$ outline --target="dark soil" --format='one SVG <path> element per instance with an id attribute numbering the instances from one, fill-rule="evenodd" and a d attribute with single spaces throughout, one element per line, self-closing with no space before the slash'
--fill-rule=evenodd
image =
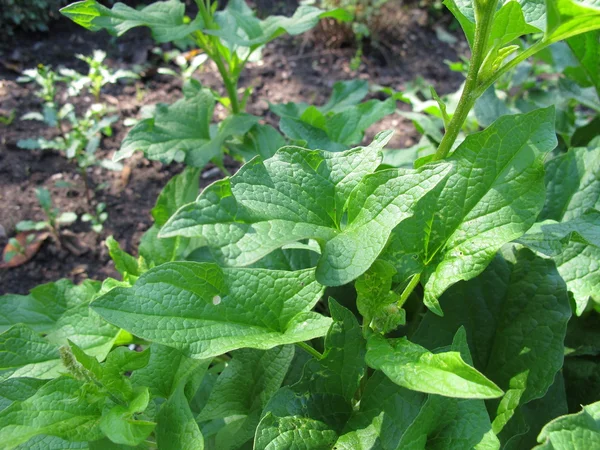
<path id="1" fill-rule="evenodd" d="M 103 33 L 91 33 L 74 25 L 65 19 L 54 23 L 48 34 L 17 36 L 0 44 L 0 113 L 15 112 L 16 118 L 10 125 L 0 125 L 0 248 L 4 247 L 19 221 L 44 219 L 35 196 L 35 187 L 44 186 L 52 192 L 55 206 L 62 211 L 73 211 L 80 215 L 89 210 L 82 179 L 73 165 L 57 152 L 49 151 L 41 152 L 18 149 L 17 140 L 39 136 L 52 137 L 54 132 L 39 122 L 18 120 L 24 113 L 40 110 L 41 102 L 34 94 L 35 86 L 15 82 L 20 72 L 39 63 L 84 71 L 85 65 L 73 56 L 78 53 L 91 54 L 93 49 L 104 49 L 109 55 L 108 64 L 115 68 L 143 67 L 143 78 L 134 84 L 111 85 L 105 89 L 102 100 L 114 108 L 120 117 L 112 137 L 103 139 L 98 155 L 110 159 L 129 129 L 123 125 L 123 119 L 136 117 L 142 106 L 160 102 L 171 103 L 181 97 L 181 81 L 156 73 L 157 62 L 151 52 L 154 44 L 146 30 L 136 28 L 118 40 Z M 399 89 L 419 75 L 434 85 L 439 93 L 455 91 L 462 81 L 460 75 L 449 71 L 443 60 L 456 61 L 467 49 L 462 39 L 452 47 L 437 39 L 433 26 L 445 26 L 445 19 L 437 23 L 424 10 L 407 8 L 400 2 L 392 2 L 377 29 L 377 41 L 366 45 L 363 61 L 358 71 L 351 71 L 350 62 L 356 52 L 344 31 L 321 26 L 318 30 L 296 38 L 284 37 L 265 47 L 263 61 L 249 65 L 240 85 L 255 87 L 247 110 L 275 125 L 277 121 L 268 111 L 268 102 L 304 101 L 319 104 L 326 100 L 334 81 L 359 77 L 372 83 Z M 90 169 L 88 176 L 94 188 L 92 203 L 105 202 L 109 216 L 101 233 L 91 232 L 89 224 L 79 221 L 67 228 L 73 234 L 81 253 L 77 255 L 49 239 L 29 262 L 16 268 L 0 270 L 0 293 L 25 293 L 36 285 L 66 277 L 78 282 L 84 278 L 101 279 L 117 274 L 103 242 L 112 234 L 126 250 L 135 254 L 140 235 L 152 224 L 150 212 L 159 193 L 168 180 L 184 168 L 177 164 L 166 166 L 137 154 L 127 161 L 124 172 L 112 172 L 98 168 Z M 387 118 L 367 132 L 367 141 L 382 129 L 394 129 L 396 134 L 389 148 L 404 148 L 414 144 L 419 138 L 409 120 L 396 115 Z M 203 84 L 216 89 L 222 89 L 215 68 L 208 63 L 195 75 Z M 223 175 L 211 165 L 203 172 L 202 185 L 206 185 Z M 67 99 L 83 112 L 94 100 L 88 95 Z M 261 0 L 259 6 L 275 6 L 289 13 L 286 3 Z M 66 181 L 72 185 L 67 188 L 56 188 L 56 181 Z M 66 94 L 61 91 L 58 99 L 61 104 L 67 101 Z M 237 165 L 231 161 L 227 168 L 234 171 Z M 217 109 L 216 118 L 223 116 L 224 111 Z"/>

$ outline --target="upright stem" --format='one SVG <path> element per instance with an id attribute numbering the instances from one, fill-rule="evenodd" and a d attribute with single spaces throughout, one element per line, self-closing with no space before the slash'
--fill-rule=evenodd
<path id="1" fill-rule="evenodd" d="M 473 51 L 469 70 L 462 94 L 455 112 L 448 126 L 445 134 L 434 156 L 434 160 L 440 160 L 445 158 L 449 153 L 470 111 L 473 107 L 479 95 L 477 88 L 479 73 L 488 49 L 488 43 L 495 10 L 498 0 L 489 0 L 487 4 L 478 8 L 483 9 L 476 16 L 476 24 Z M 479 10 L 476 6 L 476 12 Z"/>
<path id="2" fill-rule="evenodd" d="M 231 103 L 231 109 L 234 114 L 238 114 L 240 111 L 239 98 L 238 100 L 237 87 L 238 77 L 229 72 L 218 49 L 218 38 L 214 36 L 209 36 L 207 44 L 204 49 L 206 53 L 215 63 L 222 78 L 229 98 Z M 214 24 L 211 9 L 211 0 L 196 0 L 200 13 L 205 23 L 206 28 L 209 29 L 214 28 Z M 212 41 L 214 43 L 213 48 L 208 48 L 208 43 Z"/>
<path id="3" fill-rule="evenodd" d="M 237 91 L 237 78 L 230 74 L 225 66 L 220 54 L 219 55 L 217 51 L 214 55 L 213 59 L 216 64 L 220 74 L 221 74 L 228 96 L 231 102 L 231 109 L 234 114 L 238 114 L 240 111 L 239 101 Z"/>

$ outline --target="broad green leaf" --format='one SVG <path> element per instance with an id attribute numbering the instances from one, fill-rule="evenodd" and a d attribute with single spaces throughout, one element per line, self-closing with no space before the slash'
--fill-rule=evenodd
<path id="1" fill-rule="evenodd" d="M 540 215 L 539 220 L 551 219 L 560 222 L 574 219 L 584 214 L 590 209 L 600 209 L 600 183 L 597 179 L 597 174 L 600 169 L 600 148 L 589 149 L 585 148 L 575 148 L 562 155 L 549 161 L 546 165 L 546 189 L 547 193 L 544 208 Z"/>
<path id="2" fill-rule="evenodd" d="M 18 324 L 0 334 L 0 379 L 27 377 L 43 379 L 51 379 L 57 377 L 63 370 L 57 345 L 52 344 L 25 325 Z"/>
<path id="3" fill-rule="evenodd" d="M 329 450 L 333 449 L 336 442 L 337 436 L 336 432 L 328 427 L 325 423 L 314 419 L 298 416 L 292 416 L 278 417 L 269 411 L 262 420 L 255 437 L 254 445 L 254 449 L 259 450 L 266 450 L 282 448 L 292 448 L 316 450 Z"/>
<path id="4" fill-rule="evenodd" d="M 524 235 L 516 241 L 526 246 L 537 253 L 548 256 L 559 256 L 563 251 L 564 245 L 570 242 L 576 242 L 600 249 L 600 212 L 594 210 L 590 210 L 582 216 L 563 222 L 557 222 L 550 220 L 537 223 Z"/>
<path id="5" fill-rule="evenodd" d="M 322 287 L 315 282 L 313 270 L 290 272 L 271 271 L 259 269 L 223 269 L 211 263 L 178 262 L 161 265 L 143 274 L 132 288 L 115 288 L 93 302 L 92 308 L 110 322 L 117 324 L 135 335 L 151 341 L 179 349 L 193 358 L 202 359 L 220 355 L 229 351 L 245 347 L 267 349 L 280 345 L 311 339 L 325 334 L 330 323 L 329 319 L 310 311 L 322 295 Z"/>
<path id="6" fill-rule="evenodd" d="M 86 280 L 80 285 L 74 285 L 71 281 L 64 279 L 59 281 L 38 286 L 31 290 L 30 294 L 26 296 L 18 295 L 9 295 L 0 297 L 0 331 L 4 331 L 14 324 L 24 324 L 39 333 L 44 333 L 46 342 L 59 346 L 66 344 L 68 338 L 76 343 L 92 355 L 102 359 L 108 354 L 119 332 L 117 328 L 107 323 L 88 307 L 90 302 L 100 289 L 100 283 Z"/>
<path id="7" fill-rule="evenodd" d="M 196 19 L 188 23 L 185 19 L 185 4 L 178 0 L 158 1 L 139 10 L 118 2 L 110 9 L 100 4 L 95 0 L 85 0 L 70 5 L 61 9 L 61 13 L 85 28 L 94 31 L 105 29 L 111 34 L 120 36 L 132 28 L 142 26 L 149 27 L 155 40 L 160 43 L 179 40 L 204 27 L 200 14 Z"/>
<path id="8" fill-rule="evenodd" d="M 63 376 L 49 382 L 39 389 L 36 394 L 23 401 L 14 403 L 0 413 L 0 440 L 3 449 L 10 450 L 38 435 L 50 435 L 74 441 L 92 441 L 103 437 L 99 429 L 99 423 L 102 411 L 102 403 L 97 400 L 104 399 L 89 385 L 69 377 Z"/>
<path id="9" fill-rule="evenodd" d="M 92 450 L 88 442 L 74 442 L 53 436 L 44 435 L 40 435 L 32 438 L 25 443 L 14 448 L 17 450 L 68 450 L 72 449 L 85 450 Z M 105 447 L 101 450 L 111 450 Z"/>
<path id="10" fill-rule="evenodd" d="M 203 374 L 208 367 L 210 360 L 203 360 L 193 359 L 186 356 L 177 349 L 153 343 L 150 347 L 150 358 L 146 366 L 134 372 L 130 378 L 133 385 L 138 386 L 144 386 L 148 387 L 152 396 L 168 399 L 175 394 L 176 390 L 180 384 L 186 385 L 195 374 Z"/>
<path id="11" fill-rule="evenodd" d="M 263 160 L 272 157 L 278 150 L 286 145 L 285 139 L 276 129 L 269 125 L 265 124 L 255 124 L 244 136 L 241 142 L 228 144 L 228 147 L 233 151 L 239 154 L 247 161 L 251 160 L 254 156 L 260 156 Z"/>
<path id="12" fill-rule="evenodd" d="M 151 434 L 154 429 L 156 424 L 150 421 L 135 419 L 134 416 L 145 411 L 148 405 L 149 399 L 149 393 L 147 388 L 141 390 L 126 406 L 118 404 L 114 406 L 108 411 L 104 410 L 99 425 L 102 432 L 114 443 L 131 446 L 136 446 L 140 444 Z"/>
<path id="13" fill-rule="evenodd" d="M 193 246 L 190 239 L 184 237 L 162 238 L 158 237 L 160 230 L 158 226 L 154 225 L 142 235 L 138 249 L 140 257 L 143 261 L 145 270 L 159 265 L 165 263 L 184 259 Z"/>
<path id="14" fill-rule="evenodd" d="M 399 281 L 405 281 L 415 273 L 424 273 L 425 304 L 438 314 L 442 314 L 437 298 L 451 285 L 461 280 L 468 280 L 481 273 L 504 244 L 520 237 L 533 225 L 543 205 L 544 197 L 544 183 L 543 158 L 556 144 L 553 107 L 519 115 L 503 116 L 482 132 L 469 135 L 448 159 L 455 164 L 449 176 L 421 202 L 415 215 L 396 228 L 388 248 L 382 257 L 396 266 Z"/>
<path id="15" fill-rule="evenodd" d="M 560 417 L 552 421 L 545 426 L 538 437 L 538 441 L 541 445 L 536 446 L 534 450 L 565 450 L 592 449 L 600 446 L 600 401 L 589 405 L 584 406 L 582 411 L 578 413 Z"/>
<path id="16" fill-rule="evenodd" d="M 207 188 L 194 203 L 181 208 L 161 230 L 160 237 L 176 236 L 197 237 L 200 244 L 209 246 L 216 260 L 224 265 L 242 266 L 251 264 L 284 245 L 310 238 L 318 240 L 322 249 L 322 256 L 317 267 L 317 279 L 324 285 L 341 285 L 353 280 L 367 270 L 383 248 L 393 227 L 413 213 L 416 202 L 439 183 L 450 169 L 449 165 L 443 164 L 418 170 L 389 169 L 372 173 L 380 163 L 380 150 L 390 137 L 388 133 L 379 136 L 371 146 L 338 153 L 305 150 L 289 147 L 279 150 L 274 157 L 265 161 L 255 159 L 245 165 L 231 178 L 217 182 Z M 344 213 L 348 217 L 342 225 Z"/>
<path id="17" fill-rule="evenodd" d="M 600 209 L 600 183 L 596 175 L 600 169 L 600 147 L 588 148 L 577 148 L 571 149 L 565 154 L 551 160 L 546 165 L 546 202 L 539 218 L 540 221 L 551 220 L 559 222 L 563 227 L 571 223 L 585 222 L 589 209 Z M 577 315 L 582 314 L 588 305 L 590 298 L 600 302 L 600 251 L 596 246 L 572 241 L 563 244 L 561 253 L 554 257 L 558 270 L 575 298 Z"/>
<path id="18" fill-rule="evenodd" d="M 162 406 L 157 416 L 156 439 L 158 447 L 162 450 L 204 450 L 204 439 L 190 409 L 188 401 L 184 393 L 183 385 L 175 390 L 173 394 Z"/>
<path id="19" fill-rule="evenodd" d="M 214 95 L 207 89 L 201 89 L 194 94 L 179 100 L 171 105 L 157 104 L 154 118 L 143 120 L 133 127 L 123 142 L 121 148 L 115 155 L 114 160 L 118 161 L 131 156 L 135 151 L 142 150 L 147 158 L 167 163 L 174 161 L 183 161 L 194 167 L 202 167 L 213 158 L 220 155 L 222 147 L 226 140 L 235 135 L 243 135 L 257 123 L 258 118 L 245 114 L 231 115 L 220 124 L 217 131 L 212 133 L 210 124 L 213 114 L 215 103 Z"/>
<path id="20" fill-rule="evenodd" d="M 401 448 L 420 449 L 461 450 L 468 448 L 496 450 L 500 448 L 500 443 L 491 430 L 491 424 L 483 400 L 457 399 L 432 395 L 427 395 L 398 386 L 378 370 L 367 382 L 360 403 L 360 409 L 348 422 L 346 429 L 353 430 L 343 435 L 336 444 L 336 449 L 345 450 L 381 449 L 392 450 Z M 464 330 L 457 334 L 452 350 L 460 352 L 464 360 L 471 363 Z"/>
<path id="21" fill-rule="evenodd" d="M 513 255 L 505 252 L 505 258 L 498 256 L 483 274 L 472 280 L 455 285 L 440 299 L 445 315 L 442 319 L 431 312 L 427 313 L 414 337 L 414 341 L 432 348 L 448 345 L 456 331 L 462 326 L 466 328 L 476 367 L 507 393 L 501 401 L 490 404 L 489 411 L 495 411 L 493 418 L 494 430 L 498 433 L 510 419 L 519 406 L 542 397 L 553 382 L 557 372 L 562 367 L 566 326 L 571 316 L 569 303 L 564 283 L 551 261 L 537 257 L 525 248 Z"/>
<path id="22" fill-rule="evenodd" d="M 364 319 L 363 323 L 371 327 L 375 332 L 379 332 L 385 334 L 395 329 L 399 326 L 405 323 L 406 314 L 404 310 L 398 308 L 396 302 L 400 299 L 400 295 L 392 291 L 392 281 L 396 271 L 393 265 L 388 262 L 381 260 L 376 260 L 366 273 L 360 276 L 355 282 L 355 288 L 357 292 L 357 298 L 356 302 L 358 310 Z"/>
<path id="23" fill-rule="evenodd" d="M 162 227 L 175 212 L 182 206 L 195 200 L 199 193 L 199 185 L 200 169 L 190 167 L 186 167 L 183 172 L 171 178 L 159 195 L 157 199 L 154 207 L 151 211 L 152 217 L 154 218 L 156 226 Z"/>
<path id="24" fill-rule="evenodd" d="M 135 281 L 139 275 L 145 271 L 142 262 L 123 250 L 113 236 L 109 236 L 106 240 L 106 244 L 109 254 L 115 265 L 116 270 L 120 273 L 124 280 L 128 280 Z"/>
<path id="25" fill-rule="evenodd" d="M 546 12 L 547 23 L 544 41 L 549 42 L 557 42 L 587 32 L 600 29 L 600 4 L 592 0 L 546 0 L 547 14 Z"/>
<path id="26" fill-rule="evenodd" d="M 368 350 L 366 356 L 366 360 L 370 367 L 382 371 L 393 381 L 399 385 L 416 391 L 458 398 L 484 399 L 500 397 L 504 392 L 474 368 L 466 363 L 458 352 L 452 351 L 435 354 L 405 338 L 385 340 L 381 335 L 373 335 L 368 341 Z"/>
<path id="27" fill-rule="evenodd" d="M 252 438 L 259 422 L 264 408 L 270 399 L 280 387 L 294 355 L 294 349 L 290 346 L 283 346 L 264 351 L 249 349 L 242 349 L 233 353 L 231 361 L 220 375 L 213 388 L 206 404 L 195 420 L 201 422 L 218 419 L 224 420 L 225 424 L 215 435 L 215 447 L 222 450 L 237 449 Z"/>
<path id="28" fill-rule="evenodd" d="M 307 109 L 301 117 L 297 118 L 285 116 L 281 118 L 280 128 L 283 133 L 292 139 L 306 142 L 306 146 L 310 149 L 322 149 L 334 152 L 343 150 L 362 141 L 366 129 L 386 116 L 395 112 L 396 102 L 392 97 L 384 101 L 372 100 L 354 106 L 350 106 L 338 112 L 328 116 L 322 116 L 323 123 L 317 126 L 309 120 L 306 114 L 312 111 L 314 107 Z"/>
<path id="29" fill-rule="evenodd" d="M 323 358 L 319 360 L 311 359 L 305 367 L 301 380 L 294 385 L 281 388 L 272 398 L 264 410 L 263 415 L 256 431 L 254 446 L 256 450 L 279 448 L 333 449 L 337 439 L 343 430 L 352 413 L 353 399 L 366 372 L 364 358 L 365 344 L 358 322 L 351 312 L 330 299 L 329 306 L 334 321 L 325 340 L 325 349 Z"/>
<path id="30" fill-rule="evenodd" d="M 568 413 L 565 389 L 565 385 L 562 373 L 559 371 L 556 375 L 554 382 L 543 397 L 521 406 L 515 413 L 515 415 L 502 431 L 499 436 L 504 445 L 502 450 L 518 450 L 526 448 L 528 449 L 532 448 L 536 445 L 538 436 L 545 424 L 558 417 Z"/>
<path id="31" fill-rule="evenodd" d="M 373 449 L 396 450 L 403 435 L 418 415 L 427 397 L 425 394 L 403 388 L 394 383 L 380 371 L 376 371 L 367 381 L 360 402 L 360 408 L 352 416 L 346 425 L 344 434 L 338 438 L 335 448 L 341 450 L 369 450 Z"/>
<path id="32" fill-rule="evenodd" d="M 326 104 L 318 108 L 323 114 L 344 112 L 348 107 L 357 105 L 366 97 L 369 92 L 369 85 L 366 80 L 354 79 L 347 81 L 341 81 L 334 83 L 330 97 Z"/>
<path id="33" fill-rule="evenodd" d="M 600 97 L 600 32 L 596 31 L 592 31 L 581 35 L 575 36 L 567 40 L 568 45 L 579 62 L 581 68 L 591 84 L 596 90 Z"/>
<path id="34" fill-rule="evenodd" d="M 524 35 L 539 32 L 539 29 L 526 23 L 521 6 L 518 1 L 509 1 L 502 6 L 499 11 L 495 14 L 489 38 L 489 45 L 500 48 L 510 43 L 514 40 Z"/>
<path id="35" fill-rule="evenodd" d="M 366 344 L 356 317 L 348 310 L 340 305 L 334 300 L 329 298 L 329 307 L 331 316 L 334 321 L 325 338 L 325 349 L 322 360 L 310 360 L 304 367 L 302 380 L 293 387 L 299 391 L 304 389 L 308 392 L 315 393 L 322 392 L 343 397 L 346 401 L 351 402 L 356 392 L 359 388 L 360 382 L 366 371 L 365 355 L 366 351 Z"/>
<path id="36" fill-rule="evenodd" d="M 258 19 L 243 0 L 231 0 L 224 10 L 215 14 L 215 19 L 220 28 L 202 30 L 206 33 L 217 36 L 233 46 L 247 47 L 253 50 L 264 45 L 279 36 L 285 33 L 292 35 L 302 34 L 317 25 L 320 19 L 330 17 L 340 20 L 350 20 L 351 16 L 344 9 L 338 9 L 326 11 L 310 6 L 301 6 L 297 9 L 292 17 L 278 16 L 270 16 L 264 20 Z"/>
<path id="37" fill-rule="evenodd" d="M 47 381 L 33 378 L 11 378 L 0 383 L 0 411 L 3 410 L 15 401 L 23 401 L 35 394 L 40 387 L 44 385 Z"/>

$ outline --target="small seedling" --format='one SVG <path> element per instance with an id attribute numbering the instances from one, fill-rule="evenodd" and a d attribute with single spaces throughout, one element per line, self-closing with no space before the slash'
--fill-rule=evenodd
<path id="1" fill-rule="evenodd" d="M 60 246 L 60 227 L 72 224 L 77 220 L 77 214 L 73 212 L 60 212 L 59 208 L 54 208 L 50 192 L 44 187 L 36 189 L 36 196 L 45 216 L 45 220 L 41 221 L 32 221 L 28 220 L 17 223 L 16 230 L 20 232 L 35 231 L 47 231 L 51 233 L 56 243 Z"/>
<path id="2" fill-rule="evenodd" d="M 158 69 L 158 73 L 181 78 L 185 82 L 191 78 L 198 68 L 208 60 L 208 55 L 202 51 L 196 50 L 192 50 L 185 52 L 176 49 L 168 52 L 163 52 L 157 47 L 154 52 L 162 55 L 164 63 L 172 63 L 177 66 L 179 70 L 177 71 L 169 67 L 162 67 Z"/>
<path id="3" fill-rule="evenodd" d="M 112 71 L 104 62 L 107 56 L 105 52 L 101 50 L 94 50 L 92 56 L 76 55 L 77 58 L 85 62 L 89 67 L 88 73 L 85 75 L 71 69 L 61 69 L 60 73 L 68 83 L 68 92 L 70 96 L 76 96 L 80 94 L 83 89 L 88 89 L 95 99 L 96 103 L 100 102 L 100 97 L 103 87 L 108 84 L 114 84 L 123 79 L 136 79 L 140 77 L 132 71 L 124 70 L 120 70 Z"/>
<path id="4" fill-rule="evenodd" d="M 101 233 L 103 229 L 103 224 L 108 218 L 108 213 L 106 210 L 106 203 L 100 202 L 96 207 L 94 213 L 86 213 L 82 215 L 81 220 L 84 222 L 90 222 L 92 230 L 97 233 Z"/>

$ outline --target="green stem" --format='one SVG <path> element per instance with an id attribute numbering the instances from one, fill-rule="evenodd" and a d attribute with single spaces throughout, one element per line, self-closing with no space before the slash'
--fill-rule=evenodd
<path id="1" fill-rule="evenodd" d="M 473 107 L 479 95 L 477 90 L 479 73 L 487 52 L 489 37 L 493 21 L 494 14 L 498 0 L 490 0 L 487 5 L 483 6 L 483 10 L 478 13 L 478 8 L 476 8 L 476 24 L 473 51 L 471 62 L 462 94 L 457 107 L 434 157 L 434 160 L 441 160 L 446 158 L 455 142 L 470 111 Z"/>
<path id="2" fill-rule="evenodd" d="M 323 357 L 324 356 L 312 347 L 304 342 L 297 342 L 296 345 L 304 350 L 318 360 L 322 359 Z"/>
<path id="3" fill-rule="evenodd" d="M 419 274 L 414 275 L 402 293 L 400 298 L 397 303 L 398 308 L 401 308 L 407 300 L 420 281 L 421 275 L 421 273 L 417 273 Z"/>
<path id="4" fill-rule="evenodd" d="M 527 49 L 505 64 L 490 77 L 484 80 L 477 86 L 476 93 L 480 96 L 501 77 L 507 72 L 511 70 L 524 61 L 537 53 L 549 45 L 551 44 L 546 41 L 540 41 Z"/>
<path id="5" fill-rule="evenodd" d="M 225 85 L 226 90 L 231 102 L 231 109 L 234 114 L 238 114 L 240 111 L 239 101 L 237 91 L 237 78 L 229 73 L 222 59 L 221 55 L 217 52 L 213 55 L 213 59 L 217 66 L 217 67 Z"/>

